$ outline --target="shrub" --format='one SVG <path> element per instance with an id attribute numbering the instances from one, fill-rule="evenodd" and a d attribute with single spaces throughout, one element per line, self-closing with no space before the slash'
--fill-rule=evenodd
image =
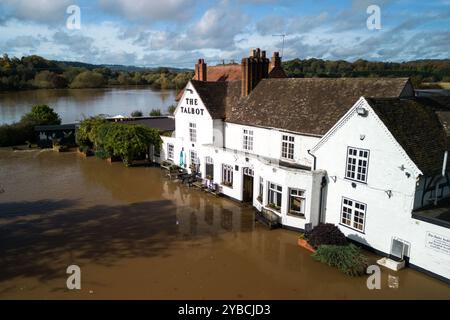
<path id="1" fill-rule="evenodd" d="M 99 116 L 94 116 L 96 117 L 91 117 L 83 120 L 80 124 L 76 132 L 76 143 L 80 146 L 85 146 L 89 148 L 94 147 L 95 140 L 97 136 L 97 132 L 99 127 L 107 122 L 107 120 Z"/>
<path id="2" fill-rule="evenodd" d="M 131 113 L 131 117 L 141 117 L 143 116 L 143 112 L 139 110 L 136 110 Z"/>
<path id="3" fill-rule="evenodd" d="M 313 258 L 320 262 L 328 264 L 330 266 L 338 268 L 342 272 L 350 276 L 360 276 L 366 274 L 366 269 L 368 265 L 367 259 L 361 252 L 360 248 L 352 244 L 343 246 L 333 245 L 321 245 L 313 255 L 312 254 Z"/>
<path id="4" fill-rule="evenodd" d="M 95 154 L 95 156 L 100 158 L 102 159 L 106 159 L 112 156 L 107 151 L 102 149 L 97 149 L 99 150 L 96 150 L 94 154 Z"/>
<path id="5" fill-rule="evenodd" d="M 22 117 L 20 122 L 0 126 L 0 146 L 4 147 L 25 144 L 29 144 L 36 141 L 36 135 L 33 128 L 38 125 L 56 125 L 61 123 L 61 120 L 58 114 L 51 108 L 46 105 L 37 105 L 32 107 L 32 111 L 22 116 Z"/>
<path id="6" fill-rule="evenodd" d="M 175 105 L 172 105 L 168 107 L 168 112 L 170 115 L 174 115 L 174 114 L 176 107 Z"/>
<path id="7" fill-rule="evenodd" d="M 161 110 L 157 109 L 153 109 L 150 113 L 149 115 L 152 116 L 161 116 L 162 114 L 161 115 Z"/>
<path id="8" fill-rule="evenodd" d="M 24 144 L 28 141 L 35 141 L 34 127 L 32 124 L 19 122 L 19 123 L 0 125 L 0 147 L 4 147 Z"/>
<path id="9" fill-rule="evenodd" d="M 338 227 L 332 224 L 320 224 L 307 234 L 309 244 L 315 248 L 317 248 L 322 245 L 335 245 L 340 246 L 348 244 L 344 234 L 340 231 Z"/>
<path id="10" fill-rule="evenodd" d="M 133 163 L 131 162 L 140 155 L 147 152 L 150 145 L 154 145 L 156 152 L 159 152 L 162 142 L 158 130 L 139 125 L 130 125 L 118 123 L 105 123 L 98 127 L 95 142 L 96 147 L 107 152 L 111 157 L 120 157 L 127 166 Z"/>

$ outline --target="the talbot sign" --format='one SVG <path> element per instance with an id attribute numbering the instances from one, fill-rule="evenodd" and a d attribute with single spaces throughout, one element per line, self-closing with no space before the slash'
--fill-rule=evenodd
<path id="1" fill-rule="evenodd" d="M 197 107 L 181 107 L 181 112 L 183 113 L 195 115 L 203 115 L 204 111 L 204 109 Z M 192 106 L 198 106 L 198 99 L 190 98 L 186 98 L 186 104 Z"/>

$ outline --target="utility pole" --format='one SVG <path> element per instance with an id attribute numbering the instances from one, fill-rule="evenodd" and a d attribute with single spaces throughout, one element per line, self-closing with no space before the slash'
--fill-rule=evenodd
<path id="1" fill-rule="evenodd" d="M 285 40 L 286 34 L 276 34 L 271 36 L 276 37 L 282 37 L 282 45 L 281 54 L 281 58 L 283 57 L 284 49 Z"/>

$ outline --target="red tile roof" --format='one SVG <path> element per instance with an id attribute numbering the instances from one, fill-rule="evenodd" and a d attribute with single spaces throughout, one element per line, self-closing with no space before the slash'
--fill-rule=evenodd
<path id="1" fill-rule="evenodd" d="M 207 68 L 207 82 L 224 82 L 241 80 L 241 64 L 223 64 L 225 65 L 209 66 Z M 177 95 L 175 100 L 178 101 L 180 100 L 184 92 L 183 88 Z"/>

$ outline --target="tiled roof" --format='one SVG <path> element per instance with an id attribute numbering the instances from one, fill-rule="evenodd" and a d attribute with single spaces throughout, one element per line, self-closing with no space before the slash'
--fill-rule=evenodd
<path id="1" fill-rule="evenodd" d="M 241 80 L 241 64 L 225 64 L 227 65 L 207 66 L 207 82 L 224 82 Z M 177 95 L 175 100 L 178 101 L 180 100 L 184 92 L 183 88 Z"/>
<path id="2" fill-rule="evenodd" d="M 241 89 L 241 81 L 217 82 L 191 80 L 192 84 L 204 103 L 209 113 L 213 119 L 224 119 L 226 115 L 231 109 L 233 104 L 237 104 L 240 97 Z"/>
<path id="3" fill-rule="evenodd" d="M 175 120 L 173 117 L 163 116 L 158 117 L 151 117 L 129 118 L 113 120 L 111 118 L 110 121 L 116 121 L 116 122 L 125 124 L 142 125 L 156 129 L 162 132 L 175 131 Z"/>
<path id="4" fill-rule="evenodd" d="M 435 175 L 442 171 L 444 152 L 449 150 L 450 144 L 445 130 L 436 112 L 436 102 L 428 98 L 403 99 L 397 98 L 389 99 L 383 98 L 365 98 L 370 105 L 411 159 L 425 175 Z M 442 106 L 450 109 L 450 105 Z"/>
<path id="5" fill-rule="evenodd" d="M 207 81 L 232 81 L 241 80 L 241 65 L 239 64 L 229 64 L 225 65 L 209 66 L 207 68 Z"/>
<path id="6" fill-rule="evenodd" d="M 353 105 L 361 96 L 378 97 L 400 97 L 409 83 L 407 78 L 289 78 L 285 79 L 263 79 L 250 94 L 247 98 L 241 98 L 239 103 L 233 106 L 231 112 L 227 112 L 226 121 L 230 122 L 247 125 L 277 128 L 300 133 L 320 136 L 325 134 Z"/>

